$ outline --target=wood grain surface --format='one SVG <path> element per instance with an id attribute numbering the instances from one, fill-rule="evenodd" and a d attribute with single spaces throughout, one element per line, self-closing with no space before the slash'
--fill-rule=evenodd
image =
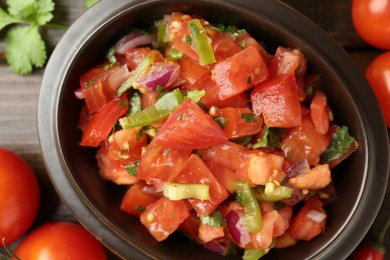
<path id="1" fill-rule="evenodd" d="M 36 117 L 39 91 L 44 69 L 35 70 L 32 74 L 24 76 L 15 75 L 9 70 L 4 56 L 5 50 L 5 33 L 0 31 L 0 146 L 8 148 L 20 155 L 30 164 L 38 176 L 42 192 L 42 199 L 39 214 L 34 227 L 53 220 L 75 220 L 56 194 L 46 173 L 39 145 Z M 284 2 L 297 10 L 314 22 L 343 47 L 345 48 L 363 72 L 370 61 L 381 52 L 365 44 L 356 33 L 351 22 L 351 0 L 284 0 Z M 55 0 L 54 23 L 70 25 L 85 11 L 82 0 Z M 374 224 L 364 240 L 370 240 L 378 233 L 385 218 L 390 215 L 390 193 L 389 188 L 380 212 Z M 43 29 L 42 32 L 49 51 L 53 50 L 65 31 L 60 29 Z M 390 233 L 386 238 L 387 249 L 390 253 Z M 0 0 L 0 7 L 6 7 L 5 0 Z M 112 254 L 110 258 L 115 258 Z"/>

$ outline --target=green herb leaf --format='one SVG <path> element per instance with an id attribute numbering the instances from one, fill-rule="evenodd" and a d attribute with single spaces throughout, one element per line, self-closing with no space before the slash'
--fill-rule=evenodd
<path id="1" fill-rule="evenodd" d="M 141 111 L 142 110 L 141 97 L 141 93 L 139 91 L 135 91 L 130 95 L 129 99 L 130 103 L 129 109 L 129 114 L 133 114 Z"/>
<path id="2" fill-rule="evenodd" d="M 247 124 L 248 123 L 256 123 L 259 119 L 255 114 L 251 113 L 243 113 L 242 115 L 241 113 L 241 118 L 245 120 Z"/>
<path id="3" fill-rule="evenodd" d="M 98 2 L 100 0 L 85 0 L 84 2 L 84 6 L 87 10 L 88 9 Z"/>
<path id="4" fill-rule="evenodd" d="M 26 26 L 24 27 L 14 27 L 9 30 L 7 34 L 6 47 L 6 57 L 7 61 L 10 65 L 12 71 L 18 74 L 26 74 L 32 71 L 33 66 L 42 67 L 45 63 L 47 58 L 45 44 L 40 35 L 36 26 Z"/>
<path id="5" fill-rule="evenodd" d="M 135 175 L 137 172 L 137 168 L 139 164 L 139 161 L 135 162 L 132 164 L 126 166 L 125 168 L 127 171 L 129 175 Z"/>
<path id="6" fill-rule="evenodd" d="M 18 20 L 12 17 L 4 10 L 0 7 L 0 30 L 1 30 L 8 25 L 18 22 Z"/>
<path id="7" fill-rule="evenodd" d="M 113 45 L 108 51 L 106 55 L 106 57 L 108 60 L 110 64 L 111 65 L 117 62 L 117 60 L 115 54 L 115 45 Z"/>
<path id="8" fill-rule="evenodd" d="M 8 7 L 8 11 L 10 15 L 21 20 L 30 22 L 34 25 L 44 25 L 50 21 L 51 21 L 53 17 L 52 12 L 54 9 L 54 2 L 51 0 L 7 0 Z"/>
<path id="9" fill-rule="evenodd" d="M 322 163 L 328 163 L 339 158 L 345 154 L 348 150 L 355 139 L 349 134 L 348 127 L 344 126 L 337 128 L 336 132 L 332 135 L 332 139 L 330 144 L 323 154 L 322 154 L 320 159 Z"/>
<path id="10" fill-rule="evenodd" d="M 222 117 L 217 117 L 213 118 L 216 123 L 223 129 L 225 128 L 228 120 L 226 118 Z"/>
<path id="11" fill-rule="evenodd" d="M 267 126 L 266 127 L 263 131 L 263 135 L 257 141 L 257 142 L 252 145 L 252 149 L 256 149 L 262 147 L 270 149 L 268 150 L 273 150 L 276 148 L 280 148 L 283 137 L 286 131 L 286 129 L 282 128 L 271 128 Z"/>
<path id="12" fill-rule="evenodd" d="M 146 208 L 140 205 L 138 205 L 135 207 L 135 211 L 136 210 L 140 212 L 142 212 L 146 210 Z"/>
<path id="13" fill-rule="evenodd" d="M 202 97 L 205 96 L 206 93 L 205 90 L 193 90 L 189 91 L 184 94 L 184 98 L 190 98 L 192 101 L 196 103 L 199 102 Z"/>
<path id="14" fill-rule="evenodd" d="M 220 210 L 218 209 L 217 209 L 208 216 L 200 216 L 200 219 L 203 224 L 206 224 L 212 227 L 221 227 L 226 226 L 226 223 L 224 218 Z"/>

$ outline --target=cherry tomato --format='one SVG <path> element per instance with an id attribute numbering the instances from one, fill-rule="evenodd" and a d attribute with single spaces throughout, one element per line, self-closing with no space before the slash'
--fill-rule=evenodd
<path id="1" fill-rule="evenodd" d="M 92 259 L 94 260 L 107 259 L 103 246 L 85 229 L 79 225 L 68 222 L 51 222 L 53 223 L 48 223 L 36 229 L 23 240 L 13 253 L 21 259 L 34 259 L 38 260 L 43 259 L 64 259 L 81 260 Z"/>
<path id="2" fill-rule="evenodd" d="M 19 156 L 13 152 L 4 148 L 0 148 L 0 239 L 5 237 L 5 243 L 10 244 L 18 239 L 30 228 L 36 217 L 39 206 L 39 188 L 37 178 L 30 166 Z M 0 249 L 2 246 L 0 243 Z"/>
<path id="3" fill-rule="evenodd" d="M 384 115 L 387 127 L 390 128 L 390 51 L 382 54 L 375 58 L 369 65 L 366 70 L 365 75 L 372 88 L 375 93 L 380 105 Z"/>
<path id="4" fill-rule="evenodd" d="M 368 43 L 378 48 L 385 49 L 390 49 L 390 0 L 353 0 L 352 5 L 352 18 L 354 26 L 358 34 Z"/>

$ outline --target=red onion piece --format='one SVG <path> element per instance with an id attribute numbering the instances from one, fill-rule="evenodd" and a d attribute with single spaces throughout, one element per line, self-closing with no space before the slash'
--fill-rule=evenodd
<path id="1" fill-rule="evenodd" d="M 245 245 L 251 242 L 251 237 L 248 231 L 245 229 L 244 224 L 242 218 L 239 213 L 233 210 L 231 210 L 225 217 L 227 225 L 227 229 L 228 229 L 230 235 L 235 242 L 240 245 Z"/>
<path id="2" fill-rule="evenodd" d="M 296 177 L 296 176 L 301 174 L 310 170 L 310 167 L 307 160 L 306 159 L 302 159 L 293 164 L 286 172 L 287 178 L 291 178 Z"/>
<path id="3" fill-rule="evenodd" d="M 115 52 L 119 54 L 123 54 L 129 49 L 145 45 L 151 44 L 156 41 L 156 36 L 154 35 L 145 34 L 141 32 L 133 32 L 128 34 L 122 38 L 116 43 L 115 48 Z"/>
<path id="4" fill-rule="evenodd" d="M 225 252 L 225 246 L 224 246 L 216 241 L 217 240 L 213 240 L 208 242 L 203 245 L 204 248 L 215 253 L 222 254 Z"/>
<path id="5" fill-rule="evenodd" d="M 319 223 L 323 221 L 325 218 L 326 220 L 327 215 L 322 212 L 315 210 L 310 210 L 307 215 L 308 218 L 313 221 L 317 223 Z"/>
<path id="6" fill-rule="evenodd" d="M 80 88 L 76 90 L 75 89 L 74 93 L 76 97 L 76 98 L 81 99 L 85 98 L 84 97 L 83 92 L 81 88 Z"/>
<path id="7" fill-rule="evenodd" d="M 153 65 L 148 73 L 140 78 L 137 82 L 139 83 L 141 87 L 145 87 L 152 91 L 155 91 L 157 86 L 163 86 L 168 87 L 178 79 L 180 75 L 180 69 L 179 65 L 173 63 L 163 62 L 158 62 Z"/>

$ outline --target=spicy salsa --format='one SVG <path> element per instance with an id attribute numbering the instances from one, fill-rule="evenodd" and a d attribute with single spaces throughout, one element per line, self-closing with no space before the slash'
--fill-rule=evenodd
<path id="1" fill-rule="evenodd" d="M 308 61 L 300 50 L 280 46 L 271 54 L 247 32 L 234 26 L 214 25 L 199 17 L 181 13 L 172 13 L 157 21 L 151 32 L 135 30 L 124 36 L 108 51 L 106 61 L 83 74 L 80 79 L 80 87 L 74 94 L 85 102 L 80 114 L 79 128 L 83 131 L 80 145 L 98 148 L 96 158 L 102 178 L 129 187 L 121 203 L 121 210 L 137 217 L 156 240 L 162 241 L 175 231 L 180 231 L 209 250 L 222 254 L 228 254 L 244 249 L 244 257 L 259 258 L 271 249 L 292 246 L 300 240 L 310 240 L 325 231 L 327 215 L 323 207 L 335 199 L 336 192 L 332 182 L 331 170 L 357 149 L 357 144 L 346 126 L 338 126 L 333 121 L 333 114 L 327 103 L 326 86 L 320 86 L 318 76 L 307 72 Z"/>

